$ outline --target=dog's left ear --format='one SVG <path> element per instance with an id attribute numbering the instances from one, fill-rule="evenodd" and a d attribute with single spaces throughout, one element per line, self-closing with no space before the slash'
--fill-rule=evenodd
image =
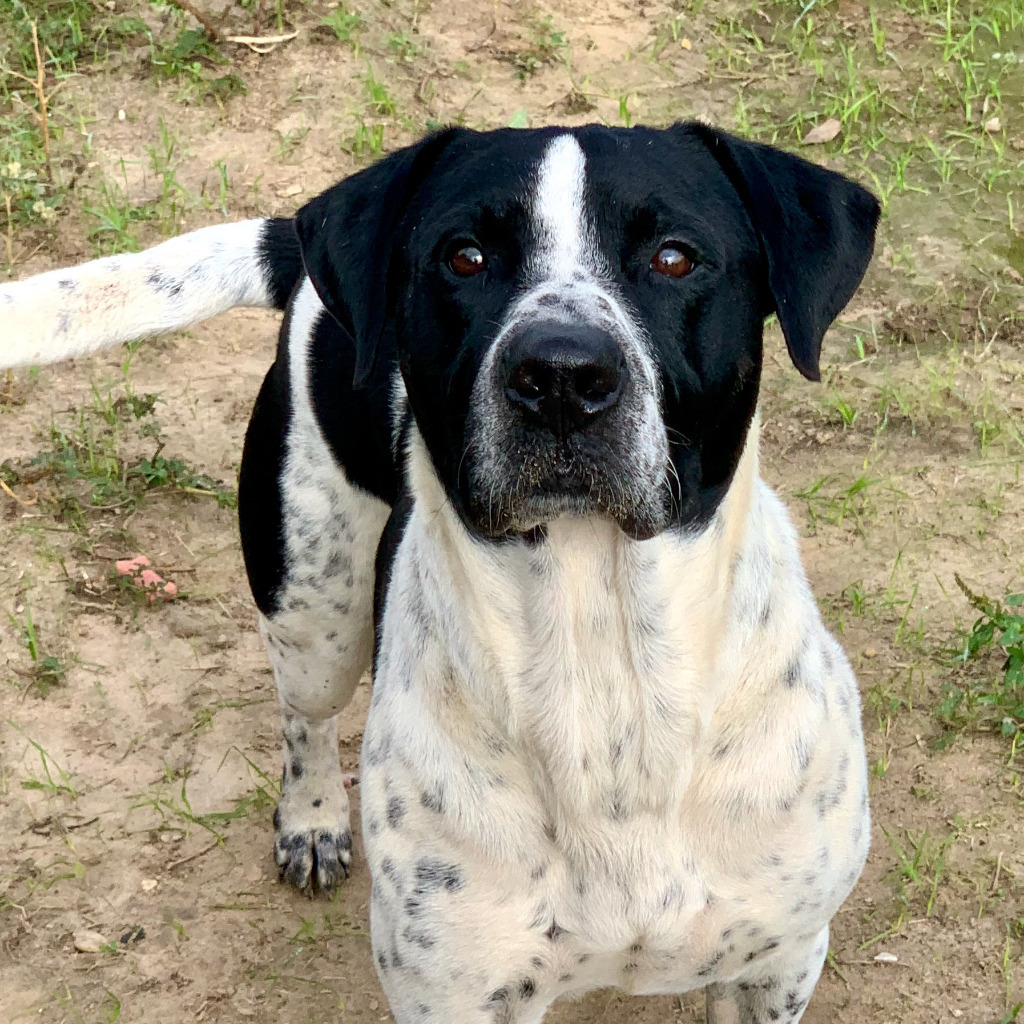
<path id="1" fill-rule="evenodd" d="M 389 303 L 388 276 L 396 230 L 406 210 L 409 199 L 458 129 L 448 128 L 396 152 L 334 186 L 302 207 L 296 214 L 296 226 L 304 268 L 324 306 L 354 340 L 356 355 L 353 385 L 364 386 L 373 369 Z"/>
<path id="2" fill-rule="evenodd" d="M 819 357 L 824 333 L 855 293 L 871 259 L 880 207 L 874 195 L 850 179 L 775 148 L 742 140 L 707 126 L 694 124 L 685 127 L 701 136 L 739 194 L 760 240 L 767 261 L 768 284 L 791 358 L 802 374 L 810 380 L 820 380 Z"/>

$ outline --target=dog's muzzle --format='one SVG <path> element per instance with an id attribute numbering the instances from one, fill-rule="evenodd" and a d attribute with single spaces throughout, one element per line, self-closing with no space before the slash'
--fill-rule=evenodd
<path id="1" fill-rule="evenodd" d="M 496 536 L 527 532 L 558 517 L 598 515 L 614 519 L 631 535 L 649 535 L 664 519 L 665 432 L 650 388 L 639 386 L 635 353 L 609 324 L 532 317 L 514 328 L 502 340 L 494 361 L 477 384 L 479 402 L 471 429 L 467 504 L 472 522 L 482 534 Z"/>

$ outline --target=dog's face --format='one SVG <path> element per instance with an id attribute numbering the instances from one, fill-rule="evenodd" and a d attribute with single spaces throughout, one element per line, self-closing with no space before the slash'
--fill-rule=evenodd
<path id="1" fill-rule="evenodd" d="M 431 138 L 348 180 L 301 211 L 298 223 L 307 269 L 324 303 L 356 340 L 363 376 L 373 372 L 375 346 L 397 350 L 411 412 L 449 498 L 473 532 L 493 538 L 526 533 L 559 516 L 612 517 L 630 536 L 649 537 L 673 525 L 694 526 L 712 514 L 729 485 L 756 406 L 764 317 L 777 310 L 794 360 L 806 375 L 816 377 L 821 334 L 854 291 L 870 256 L 878 207 L 868 193 L 845 179 L 780 153 L 693 125 L 666 130 L 589 128 L 481 133 L 455 130 Z"/>

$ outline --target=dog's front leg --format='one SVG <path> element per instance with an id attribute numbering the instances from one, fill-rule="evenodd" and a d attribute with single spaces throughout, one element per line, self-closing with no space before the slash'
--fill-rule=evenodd
<path id="1" fill-rule="evenodd" d="M 827 954 L 829 933 L 827 926 L 811 942 L 800 944 L 765 964 L 757 974 L 737 981 L 709 988 L 707 996 L 707 1024 L 796 1024 L 803 1016 L 818 979 Z"/>
<path id="2" fill-rule="evenodd" d="M 346 630 L 346 619 L 335 614 L 332 621 L 320 621 L 315 609 L 305 608 L 298 612 L 261 618 L 261 628 L 275 675 L 282 709 L 283 757 L 282 795 L 274 815 L 275 833 L 275 857 L 283 879 L 299 888 L 332 889 L 348 876 L 352 853 L 352 840 L 346 779 L 339 765 L 337 741 L 337 715 L 349 702 L 362 673 L 368 665 L 371 639 L 368 610 Z"/>

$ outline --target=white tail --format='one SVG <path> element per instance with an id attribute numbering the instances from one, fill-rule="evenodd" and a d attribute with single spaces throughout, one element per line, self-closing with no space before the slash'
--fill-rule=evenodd
<path id="1" fill-rule="evenodd" d="M 280 287 L 274 282 L 274 253 L 267 248 L 270 225 L 282 222 L 256 219 L 204 228 L 170 240 L 140 253 L 114 256 L 0 286 L 0 368 L 56 362 L 127 341 L 183 328 L 236 306 L 268 307 L 281 306 Z"/>

